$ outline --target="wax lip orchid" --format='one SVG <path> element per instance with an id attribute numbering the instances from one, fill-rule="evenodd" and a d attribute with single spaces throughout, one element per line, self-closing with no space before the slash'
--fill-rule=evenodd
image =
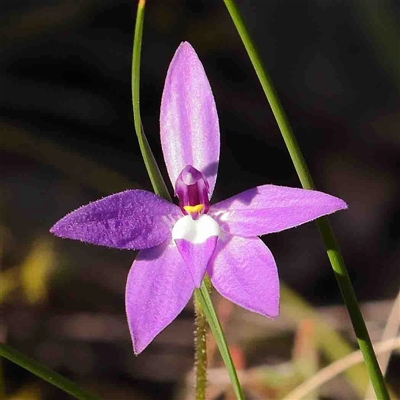
<path id="1" fill-rule="evenodd" d="M 222 296 L 247 309 L 271 318 L 277 317 L 279 310 L 279 283 L 276 265 L 272 253 L 258 236 L 291 228 L 347 207 L 346 203 L 339 198 L 317 191 L 269 185 L 258 186 L 215 204 L 209 204 L 216 181 L 219 158 L 220 139 L 218 117 L 213 95 L 203 67 L 190 43 L 184 42 L 178 48 L 169 67 L 162 98 L 160 121 L 162 149 L 168 172 L 179 206 L 171 203 L 150 192 L 139 190 L 129 190 L 115 194 L 81 207 L 64 217 L 50 229 L 57 236 L 115 248 L 140 250 L 129 272 L 126 287 L 126 312 L 134 350 L 137 355 L 168 325 L 178 316 L 207 272 L 214 287 Z"/>

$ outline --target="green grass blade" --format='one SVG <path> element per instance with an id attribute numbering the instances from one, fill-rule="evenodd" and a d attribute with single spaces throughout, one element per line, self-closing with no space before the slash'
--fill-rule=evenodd
<path id="1" fill-rule="evenodd" d="M 145 0 L 140 0 L 138 4 L 134 36 L 132 56 L 132 77 L 131 81 L 132 87 L 132 98 L 134 122 L 135 129 L 143 159 L 155 193 L 164 198 L 170 200 L 170 196 L 155 159 L 143 130 L 140 113 L 140 71 L 141 51 L 143 32 L 143 26 L 145 11 Z"/>
<path id="2" fill-rule="evenodd" d="M 316 223 L 324 242 L 329 259 L 350 317 L 357 340 L 376 394 L 379 399 L 389 400 L 389 396 L 385 382 L 377 361 L 367 329 L 349 276 L 341 253 L 328 219 L 324 217 L 317 220 Z M 290 124 L 266 70 L 263 66 L 261 60 L 239 12 L 234 0 L 223 0 L 246 49 L 274 115 L 302 185 L 306 189 L 315 189 L 311 175 Z"/>
<path id="3" fill-rule="evenodd" d="M 65 378 L 59 374 L 13 348 L 0 342 L 0 356 L 1 356 L 18 365 L 65 392 L 80 400 L 100 400 L 100 398 L 83 390 L 73 382 Z"/>

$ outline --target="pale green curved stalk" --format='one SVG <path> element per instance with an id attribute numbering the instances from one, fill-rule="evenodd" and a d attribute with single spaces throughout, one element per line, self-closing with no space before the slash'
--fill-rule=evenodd
<path id="1" fill-rule="evenodd" d="M 140 70 L 140 60 L 144 18 L 145 0 L 139 0 L 137 12 L 134 38 L 132 64 L 132 96 L 135 127 L 136 132 L 139 142 L 141 152 L 155 193 L 166 199 L 172 201 L 143 130 L 141 122 L 139 102 Z M 196 355 L 206 351 L 206 346 L 205 333 L 203 328 L 202 311 L 206 317 L 228 371 L 237 399 L 242 400 L 244 399 L 235 368 L 216 313 L 214 308 L 207 288 L 203 280 L 201 288 L 195 291 L 195 296 L 202 308 L 197 314 L 195 350 Z M 197 359 L 197 365 L 196 382 L 200 381 L 202 386 L 197 393 L 200 399 L 205 396 L 206 382 L 206 376 L 198 375 L 206 372 L 206 357 Z M 203 362 L 203 366 L 198 364 Z"/>
<path id="2" fill-rule="evenodd" d="M 355 334 L 367 368 L 373 386 L 378 399 L 389 400 L 389 396 L 384 379 L 378 364 L 366 326 L 349 276 L 343 258 L 331 227 L 327 218 L 323 217 L 316 221 L 317 225 L 326 247 L 328 256 L 340 289 L 345 304 L 348 310 Z M 303 188 L 308 189 L 315 189 L 311 175 L 297 141 L 270 79 L 263 65 L 256 49 L 239 12 L 233 0 L 223 0 L 246 49 L 274 115 Z"/>
<path id="3" fill-rule="evenodd" d="M 42 379 L 55 386 L 79 400 L 100 400 L 100 398 L 83 390 L 79 386 L 52 370 L 39 363 L 8 345 L 0 343 L 0 356 L 1 356 L 16 364 L 41 378 Z"/>
<path id="4" fill-rule="evenodd" d="M 170 199 L 169 193 L 161 174 L 144 132 L 141 120 L 140 111 L 140 63 L 144 16 L 145 10 L 145 0 L 139 0 L 137 11 L 135 28 L 132 55 L 132 77 L 131 81 L 132 87 L 132 97 L 134 124 L 141 152 L 151 183 L 156 194 L 167 199 Z"/>

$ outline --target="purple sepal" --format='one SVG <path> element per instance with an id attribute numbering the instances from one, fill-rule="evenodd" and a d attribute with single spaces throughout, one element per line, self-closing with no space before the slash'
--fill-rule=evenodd
<path id="1" fill-rule="evenodd" d="M 104 198 L 81 207 L 67 215 L 59 221 L 51 228 L 50 232 L 60 237 L 78 240 L 89 243 L 122 249 L 141 249 L 153 247 L 161 243 L 170 237 L 173 224 L 181 214 L 180 208 L 150 192 L 140 190 L 128 190 Z"/>
<path id="2" fill-rule="evenodd" d="M 191 243 L 190 241 L 183 239 L 175 239 L 175 242 L 181 255 L 187 266 L 192 276 L 195 287 L 199 288 L 207 268 L 209 262 L 213 254 L 217 244 L 218 236 L 213 236 L 208 238 L 205 242 L 201 243 Z"/>
<path id="3" fill-rule="evenodd" d="M 189 300 L 194 290 L 193 280 L 186 265 L 178 251 L 174 242 L 168 241 L 156 247 L 140 251 L 129 272 L 126 288 L 126 312 L 135 355 L 141 353 L 156 336 L 177 317 Z"/>
<path id="4" fill-rule="evenodd" d="M 209 213 L 219 224 L 222 230 L 231 234 L 246 237 L 253 237 L 276 232 L 295 227 L 325 215 L 347 208 L 347 204 L 339 198 L 317 191 L 271 185 L 263 185 L 243 192 L 228 199 L 211 206 Z"/>
<path id="5" fill-rule="evenodd" d="M 204 174 L 208 181 L 210 189 L 209 196 L 211 197 L 215 184 L 218 168 L 220 145 L 220 135 L 217 111 L 212 91 L 203 67 L 192 46 L 188 42 L 183 42 L 176 51 L 168 70 L 161 102 L 160 123 L 160 131 L 163 153 L 171 183 L 174 186 L 179 175 L 186 165 L 191 165 Z"/>
<path id="6" fill-rule="evenodd" d="M 220 294 L 231 301 L 242 307 L 270 318 L 275 318 L 279 313 L 279 285 L 278 274 L 275 262 L 273 256 L 270 251 L 259 238 L 245 238 L 226 235 L 224 238 L 220 238 L 212 260 L 209 265 L 208 271 L 213 285 Z"/>

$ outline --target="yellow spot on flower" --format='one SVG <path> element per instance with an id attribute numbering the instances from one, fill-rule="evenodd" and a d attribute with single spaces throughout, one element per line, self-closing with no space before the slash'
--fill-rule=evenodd
<path id="1" fill-rule="evenodd" d="M 204 205 L 202 204 L 197 204 L 199 205 L 191 206 L 183 206 L 184 210 L 190 214 L 195 213 L 199 213 L 204 207 Z"/>

